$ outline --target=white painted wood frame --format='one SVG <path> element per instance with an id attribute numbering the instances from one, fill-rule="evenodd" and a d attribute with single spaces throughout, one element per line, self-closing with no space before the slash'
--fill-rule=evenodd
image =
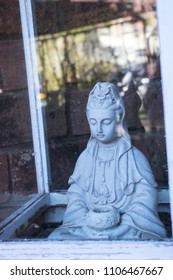
<path id="1" fill-rule="evenodd" d="M 24 0 L 19 0 L 20 5 L 20 9 L 22 28 L 24 48 L 25 58 L 27 77 L 29 97 L 32 128 L 34 151 L 36 169 L 37 181 L 38 193 L 49 193 L 49 183 L 48 168 L 47 151 L 46 147 L 44 123 L 41 101 L 39 97 L 40 91 L 39 79 L 36 54 L 36 48 L 33 23 L 32 6 L 31 0 L 28 1 Z"/>
<path id="2" fill-rule="evenodd" d="M 173 32 L 170 31 L 173 25 L 173 14 L 172 16 L 173 8 L 173 0 L 167 0 L 165 1 L 161 0 L 157 0 L 157 8 L 158 22 L 160 42 L 160 53 L 162 76 L 163 96 L 164 110 L 165 128 L 165 132 L 167 152 L 168 171 L 170 200 L 171 212 L 172 222 L 171 220 L 172 228 L 173 233 Z"/>
<path id="3" fill-rule="evenodd" d="M 82 259 L 164 259 L 173 259 L 173 240 L 171 239 L 160 241 L 141 241 L 137 240 L 131 241 L 63 241 L 37 240 L 31 240 L 4 242 L 0 242 L 0 259 Z M 167 152 L 169 177 L 169 181 L 171 208 L 171 212 L 173 215 L 173 142 L 173 80 L 172 76 L 173 66 L 173 57 L 172 53 L 173 35 L 170 31 L 173 24 L 173 19 L 172 15 L 173 7 L 173 0 L 157 0 L 157 5 L 159 29 L 161 49 L 161 60 L 163 83 L 163 89 L 165 116 L 165 124 L 166 134 Z M 29 37 L 34 33 L 28 33 L 27 28 L 31 28 L 33 31 L 31 8 L 31 0 L 20 0 L 21 11 L 24 11 L 22 23 L 24 35 L 24 39 L 27 43 Z M 34 79 L 29 72 L 33 73 L 33 67 L 36 67 L 36 64 L 28 62 L 28 69 L 29 81 L 31 84 L 31 93 L 33 90 Z M 36 152 L 45 154 L 44 147 L 45 143 L 34 143 L 39 148 Z M 29 50 L 31 52 L 27 59 L 32 59 L 35 55 L 35 47 Z M 50 204 L 54 205 L 56 203 L 54 200 L 54 195 L 50 196 Z M 37 128 L 41 125 L 42 127 L 42 119 L 37 120 Z M 41 164 L 42 154 L 38 155 L 38 164 Z M 63 204 L 66 203 L 66 197 L 63 195 Z M 26 42 L 25 44 L 25 52 L 28 48 Z M 36 137 L 40 137 L 40 133 L 34 136 Z M 25 16 L 27 18 L 28 24 L 27 26 Z M 46 178 L 45 183 L 49 181 Z M 44 160 L 46 161 L 46 157 L 44 156 Z M 32 121 L 33 126 L 35 121 Z M 47 174 L 45 177 L 48 178 Z M 45 169 L 47 168 L 45 164 Z"/>
<path id="4" fill-rule="evenodd" d="M 45 135 L 44 122 L 42 108 L 39 96 L 40 91 L 38 71 L 36 55 L 36 47 L 35 42 L 33 21 L 31 1 L 19 0 L 22 27 L 24 50 L 26 67 L 28 88 L 29 99 L 31 120 L 35 162 L 37 182 L 37 187 L 38 193 L 31 199 L 16 211 L 3 221 L 0 225 L 0 239 L 7 239 L 13 235 L 16 229 L 23 225 L 27 225 L 27 220 L 36 213 L 39 209 L 45 205 L 49 205 L 49 178 L 47 154 Z"/>

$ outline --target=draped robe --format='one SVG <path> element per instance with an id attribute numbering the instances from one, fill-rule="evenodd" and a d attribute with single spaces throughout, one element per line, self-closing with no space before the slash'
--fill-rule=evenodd
<path id="1" fill-rule="evenodd" d="M 129 227 L 129 230 L 122 238 L 149 238 L 160 239 L 166 237 L 166 231 L 162 223 L 159 218 L 157 211 L 157 186 L 149 164 L 146 158 L 139 150 L 132 146 L 130 140 L 122 136 L 117 140 L 115 157 L 113 161 L 114 168 L 113 181 L 111 185 L 111 191 L 109 197 L 105 204 L 114 207 L 120 212 L 120 224 L 100 231 L 90 229 L 86 225 L 86 216 L 89 211 L 95 209 L 98 204 L 95 193 L 95 178 L 97 154 L 99 142 L 95 139 L 91 139 L 88 143 L 86 149 L 82 152 L 77 161 L 74 171 L 69 180 L 70 186 L 68 190 L 68 205 L 63 220 L 63 224 L 52 233 L 48 238 L 52 239 L 114 239 L 121 238 L 116 236 L 116 228 L 122 225 Z"/>

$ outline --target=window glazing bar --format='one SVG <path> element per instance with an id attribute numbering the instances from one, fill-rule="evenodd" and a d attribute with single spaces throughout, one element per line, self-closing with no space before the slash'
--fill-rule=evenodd
<path id="1" fill-rule="evenodd" d="M 171 215 L 172 233 L 173 231 L 173 50 L 173 34 L 172 30 L 173 22 L 173 18 L 172 14 L 173 8 L 173 0 L 167 0 L 165 1 L 161 0 L 157 0 L 157 8 L 158 22 L 159 30 L 160 44 L 161 64 L 162 76 L 163 96 L 164 110 L 165 128 L 166 136 L 167 158 L 168 165 L 169 183 L 170 203 L 171 205 Z"/>
<path id="2" fill-rule="evenodd" d="M 45 136 L 44 123 L 42 108 L 41 101 L 39 98 L 40 91 L 38 71 L 36 53 L 36 49 L 34 31 L 33 21 L 32 8 L 31 0 L 19 0 L 20 6 L 21 19 L 22 27 L 23 38 L 25 57 L 26 67 L 28 86 L 30 106 L 30 110 L 32 127 L 32 131 L 34 148 L 34 152 L 36 168 L 38 189 L 38 193 L 49 193 L 49 182 L 47 156 Z"/>

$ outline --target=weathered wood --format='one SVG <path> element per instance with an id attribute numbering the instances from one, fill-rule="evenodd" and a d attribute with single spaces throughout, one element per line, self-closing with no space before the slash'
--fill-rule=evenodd
<path id="1" fill-rule="evenodd" d="M 22 259 L 60 259 L 78 260 L 95 259 L 128 259 L 126 260 L 135 259 L 163 259 L 173 259 L 173 242 L 172 240 L 157 242 L 149 241 L 151 242 L 143 241 L 101 241 L 75 241 L 77 242 L 71 241 L 66 242 L 64 241 L 51 241 L 41 240 L 37 241 L 5 242 L 0 243 L 0 259 L 13 259 L 17 260 Z"/>

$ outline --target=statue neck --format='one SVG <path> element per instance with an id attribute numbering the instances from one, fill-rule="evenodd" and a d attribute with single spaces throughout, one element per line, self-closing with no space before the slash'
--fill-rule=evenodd
<path id="1" fill-rule="evenodd" d="M 115 140 L 109 143 L 105 143 L 99 142 L 98 144 L 100 148 L 109 148 L 107 149 L 115 147 L 117 144 L 117 137 Z"/>

